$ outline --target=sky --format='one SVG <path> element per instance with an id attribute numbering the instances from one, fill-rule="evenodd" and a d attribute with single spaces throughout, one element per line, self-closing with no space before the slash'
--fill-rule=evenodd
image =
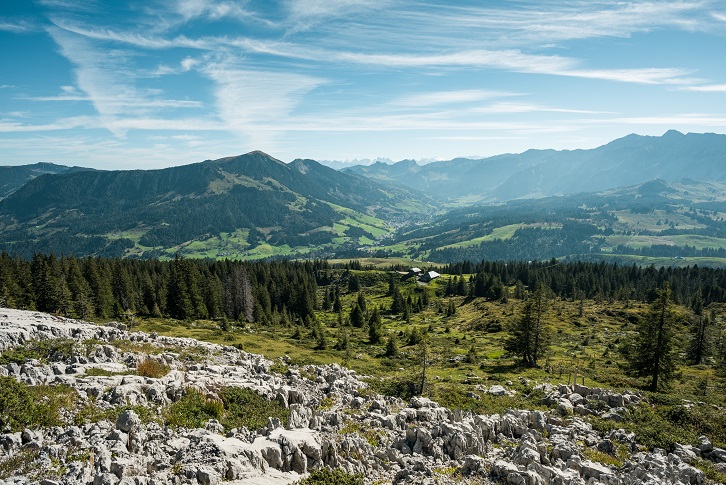
<path id="1" fill-rule="evenodd" d="M 19 165 L 42 161 L 107 169 L 161 168 L 261 150 L 285 162 L 298 158 L 349 161 L 374 158 L 431 160 L 521 152 L 531 148 L 590 149 L 627 134 L 660 135 L 669 130 L 726 133 L 726 0 L 630 1 L 276 0 L 5 0 L 0 1 L 0 165 Z"/>

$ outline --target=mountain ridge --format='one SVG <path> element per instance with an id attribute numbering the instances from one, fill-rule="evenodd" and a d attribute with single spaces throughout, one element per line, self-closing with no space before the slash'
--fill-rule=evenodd
<path id="1" fill-rule="evenodd" d="M 654 178 L 662 178 L 672 183 L 687 177 L 707 181 L 726 181 L 726 135 L 711 133 L 681 133 L 675 130 L 669 130 L 661 136 L 628 135 L 592 149 L 562 150 L 540 150 L 532 149 L 516 154 L 504 154 L 478 159 L 458 158 L 442 162 L 434 162 L 424 165 L 377 164 L 366 166 L 356 166 L 345 169 L 378 180 L 383 180 L 418 189 L 451 200 L 472 199 L 496 201 L 598 191 L 642 183 Z"/>
<path id="2" fill-rule="evenodd" d="M 155 254 L 153 248 L 170 248 L 195 241 L 236 233 L 242 248 L 267 243 L 292 246 L 329 244 L 353 225 L 362 225 L 361 221 L 347 220 L 347 224 L 336 225 L 350 216 L 340 213 L 343 209 L 354 212 L 358 218 L 401 217 L 410 209 L 423 208 L 431 202 L 424 193 L 382 185 L 359 175 L 339 172 L 311 160 L 298 160 L 288 165 L 258 150 L 246 154 L 156 170 L 89 171 L 43 175 L 33 179 L 0 202 L 0 228 L 5 249 L 17 249 L 19 245 L 34 241 L 40 243 L 38 249 L 53 249 L 50 240 L 62 240 L 60 247 L 85 254 L 89 240 L 96 249 L 112 246 L 114 254 L 130 255 L 127 250 L 133 249 L 139 254 Z M 406 206 L 406 211 L 398 207 L 401 203 Z M 125 237 L 114 237 L 120 233 L 126 233 Z"/>

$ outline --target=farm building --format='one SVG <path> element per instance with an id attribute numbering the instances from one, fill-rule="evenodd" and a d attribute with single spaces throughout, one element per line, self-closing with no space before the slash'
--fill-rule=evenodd
<path id="1" fill-rule="evenodd" d="M 420 276 L 419 280 L 425 282 L 429 282 L 436 278 L 440 277 L 440 274 L 434 271 L 429 271 Z"/>

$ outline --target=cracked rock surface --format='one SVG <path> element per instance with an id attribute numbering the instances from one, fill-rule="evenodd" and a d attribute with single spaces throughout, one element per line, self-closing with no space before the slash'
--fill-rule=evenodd
<path id="1" fill-rule="evenodd" d="M 697 458 L 709 459 L 719 466 L 726 466 L 726 453 L 703 438 L 698 447 L 680 446 L 670 455 L 661 450 L 641 451 L 633 435 L 618 429 L 602 437 L 583 417 L 591 414 L 615 420 L 643 398 L 637 393 L 617 394 L 607 390 L 580 386 L 543 386 L 551 411 L 509 410 L 503 414 L 481 415 L 447 409 L 422 396 L 406 401 L 371 393 L 356 373 L 338 365 L 290 367 L 284 375 L 273 372 L 274 361 L 232 347 L 138 332 L 130 333 L 116 326 L 100 326 L 40 313 L 0 308 L 0 351 L 34 340 L 66 338 L 85 345 L 85 354 L 0 366 L 0 374 L 30 385 L 67 385 L 75 391 L 81 404 L 91 402 L 102 411 L 127 406 L 114 422 L 104 419 L 89 422 L 18 431 L 0 430 L 0 473 L 12 463 L 25 463 L 20 472 L 1 475 L 0 484 L 215 484 L 284 484 L 296 482 L 314 468 L 329 467 L 363 474 L 366 483 L 422 484 L 474 483 L 539 484 L 705 484 L 704 473 L 691 465 Z M 288 426 L 271 417 L 262 429 L 226 428 L 217 420 L 209 420 L 203 428 L 168 427 L 159 420 L 145 420 L 129 406 L 142 406 L 158 417 L 164 407 L 179 400 L 189 388 L 195 388 L 212 400 L 218 400 L 219 389 L 232 386 L 250 389 L 290 410 Z M 148 349 L 154 349 L 153 358 L 171 369 L 160 378 L 124 375 L 149 356 Z M 613 456 L 620 449 L 629 453 L 619 468 L 588 459 L 587 449 Z M 130 340 L 130 351 L 111 344 Z M 108 375 L 88 375 L 89 369 L 103 369 Z M 192 362 L 184 354 L 197 356 Z"/>

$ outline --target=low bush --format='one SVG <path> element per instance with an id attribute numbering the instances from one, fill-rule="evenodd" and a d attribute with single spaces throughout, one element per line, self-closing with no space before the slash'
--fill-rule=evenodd
<path id="1" fill-rule="evenodd" d="M 290 411 L 276 401 L 271 401 L 252 390 L 238 387 L 228 387 L 221 390 L 219 394 L 224 406 L 224 415 L 221 423 L 228 429 L 244 426 L 252 431 L 266 426 L 269 417 L 278 418 L 286 426 L 289 420 Z"/>
<path id="2" fill-rule="evenodd" d="M 64 425 L 61 413 L 62 409 L 73 409 L 76 404 L 77 394 L 72 388 L 65 386 L 29 386 L 9 377 L 0 377 L 0 430 L 7 428 L 14 432 L 27 428 L 34 428 Z"/>
<path id="3" fill-rule="evenodd" d="M 5 365 L 11 363 L 22 365 L 28 359 L 36 359 L 42 361 L 56 360 L 65 361 L 69 360 L 74 354 L 76 350 L 76 345 L 74 341 L 69 339 L 48 339 L 46 340 L 34 340 L 26 342 L 24 345 L 3 351 L 0 355 L 0 365 Z"/>
<path id="4" fill-rule="evenodd" d="M 213 399 L 209 399 L 199 390 L 195 388 L 187 388 L 182 398 L 178 401 L 166 407 L 162 413 L 165 423 L 172 426 L 190 428 L 196 428 L 203 427 L 209 419 L 214 419 L 218 420 L 222 417 L 224 410 L 223 404 L 219 401 Z"/>
<path id="5" fill-rule="evenodd" d="M 144 377 L 156 378 L 160 378 L 166 375 L 170 372 L 170 367 L 167 365 L 150 358 L 148 358 L 143 361 L 137 364 L 137 374 Z"/>

